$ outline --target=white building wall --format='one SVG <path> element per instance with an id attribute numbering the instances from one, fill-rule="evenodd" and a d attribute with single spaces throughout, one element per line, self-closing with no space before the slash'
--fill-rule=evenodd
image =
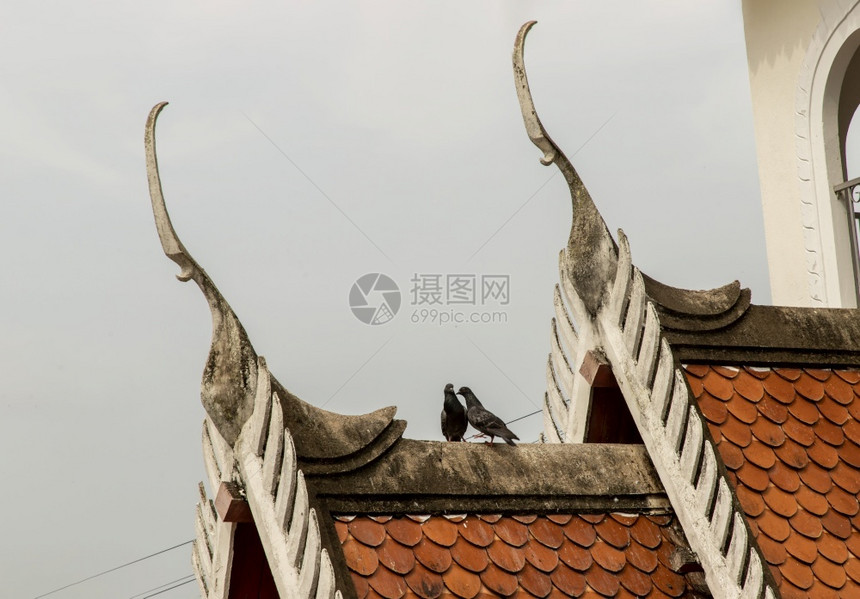
<path id="1" fill-rule="evenodd" d="M 775 305 L 804 306 L 823 305 L 814 301 L 810 283 L 810 259 L 815 260 L 806 250 L 802 217 L 795 142 L 795 98 L 798 78 L 810 40 L 818 24 L 819 15 L 816 3 L 805 0 L 743 0 L 743 12 L 753 109 L 754 123 L 772 300 Z"/>
<path id="2" fill-rule="evenodd" d="M 823 307 L 856 307 L 856 297 L 846 208 L 831 189 L 843 180 L 842 152 L 839 136 L 839 99 L 846 67 L 860 44 L 860 1 L 852 0 L 743 0 L 743 10 L 765 231 L 773 302 L 779 305 Z"/>

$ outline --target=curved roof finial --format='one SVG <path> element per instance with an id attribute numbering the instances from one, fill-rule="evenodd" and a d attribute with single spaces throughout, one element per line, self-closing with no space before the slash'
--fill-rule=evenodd
<path id="1" fill-rule="evenodd" d="M 569 160 L 551 138 L 538 117 L 530 91 L 523 57 L 525 37 L 536 21 L 529 21 L 520 28 L 515 41 L 513 55 L 513 67 L 517 93 L 527 133 L 532 142 L 544 153 L 540 163 L 546 165 L 555 164 L 564 176 L 570 190 L 573 210 L 571 230 L 568 244 L 566 269 L 590 313 L 595 314 L 602 301 L 606 287 L 614 279 L 617 261 L 617 247 L 583 182 Z"/>
<path id="2" fill-rule="evenodd" d="M 167 211 L 162 189 L 156 154 L 155 129 L 157 117 L 168 102 L 161 102 L 152 108 L 146 123 L 144 139 L 148 180 L 153 212 L 158 233 L 164 253 L 182 268 L 177 278 L 182 281 L 194 280 L 202 291 L 210 307 L 213 323 L 212 340 L 201 387 L 201 400 L 209 416 L 227 442 L 233 446 L 242 427 L 253 411 L 257 374 L 257 356 L 245 331 L 234 312 L 208 275 L 190 255 L 176 234 Z"/>

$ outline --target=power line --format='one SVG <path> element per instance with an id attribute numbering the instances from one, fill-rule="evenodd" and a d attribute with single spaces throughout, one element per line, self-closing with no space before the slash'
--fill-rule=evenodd
<path id="1" fill-rule="evenodd" d="M 191 581 L 195 576 L 194 574 L 190 574 L 157 586 L 146 590 L 131 597 L 128 599 L 137 599 L 151 592 L 160 590 L 169 585 L 172 585 L 181 581 L 183 581 L 186 583 Z M 169 589 L 163 589 L 166 590 L 171 590 Z"/>
<path id="2" fill-rule="evenodd" d="M 505 425 L 508 425 L 534 415 L 541 413 L 544 410 L 540 409 L 535 411 L 506 422 Z M 476 433 L 465 439 L 471 439 L 479 436 L 483 436 L 483 433 Z"/>
<path id="3" fill-rule="evenodd" d="M 144 596 L 143 599 L 149 599 L 156 596 L 179 587 L 183 586 L 192 582 L 196 579 L 192 576 L 190 579 L 167 588 L 152 594 Z"/>
<path id="4" fill-rule="evenodd" d="M 104 575 L 156 556 L 192 543 L 194 539 L 167 548 L 148 555 L 98 573 L 74 582 L 67 584 L 35 597 L 32 599 L 41 599 L 58 592 Z"/>
<path id="5" fill-rule="evenodd" d="M 137 599 L 139 598 L 146 599 L 179 587 L 194 581 L 195 579 L 195 574 L 190 574 L 169 582 L 165 583 L 142 592 L 128 599 Z M 153 594 L 152 591 L 158 591 Z"/>

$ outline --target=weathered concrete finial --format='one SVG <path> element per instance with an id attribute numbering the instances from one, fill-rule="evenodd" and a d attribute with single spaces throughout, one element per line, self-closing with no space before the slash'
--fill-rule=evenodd
<path id="1" fill-rule="evenodd" d="M 516 37 L 513 54 L 513 67 L 517 94 L 528 136 L 543 153 L 541 163 L 545 165 L 556 164 L 566 180 L 571 193 L 573 213 L 568 245 L 566 270 L 589 312 L 595 315 L 602 301 L 607 285 L 614 279 L 617 262 L 617 247 L 583 182 L 569 160 L 553 141 L 542 124 L 536 112 L 529 87 L 523 58 L 525 37 L 536 21 L 529 21 L 522 26 Z"/>
<path id="2" fill-rule="evenodd" d="M 180 241 L 174 229 L 165 205 L 156 155 L 155 128 L 157 117 L 168 102 L 162 102 L 153 107 L 147 119 L 144 138 L 148 182 L 157 231 L 165 254 L 182 268 L 177 278 L 182 281 L 194 280 L 202 291 L 209 305 L 212 316 L 213 330 L 210 352 L 205 366 L 201 388 L 201 400 L 209 416 L 227 442 L 233 447 L 243 426 L 253 412 L 257 372 L 257 357 L 244 329 L 235 314 L 208 275 L 191 256 Z"/>

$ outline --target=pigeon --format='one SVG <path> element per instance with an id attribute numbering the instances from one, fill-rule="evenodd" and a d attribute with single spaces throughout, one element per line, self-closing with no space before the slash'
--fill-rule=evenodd
<path id="1" fill-rule="evenodd" d="M 490 443 L 492 446 L 494 437 L 498 436 L 504 440 L 508 445 L 515 446 L 513 439 L 520 440 L 514 433 L 509 430 L 501 419 L 484 408 L 481 403 L 474 394 L 469 387 L 461 387 L 457 393 L 463 396 L 466 402 L 466 414 L 469 424 L 482 433 L 490 437 Z"/>
<path id="2" fill-rule="evenodd" d="M 455 395 L 453 384 L 448 383 L 445 387 L 444 392 L 444 407 L 441 413 L 441 429 L 447 441 L 464 441 L 464 434 L 467 428 L 466 412 L 462 405 Z"/>

